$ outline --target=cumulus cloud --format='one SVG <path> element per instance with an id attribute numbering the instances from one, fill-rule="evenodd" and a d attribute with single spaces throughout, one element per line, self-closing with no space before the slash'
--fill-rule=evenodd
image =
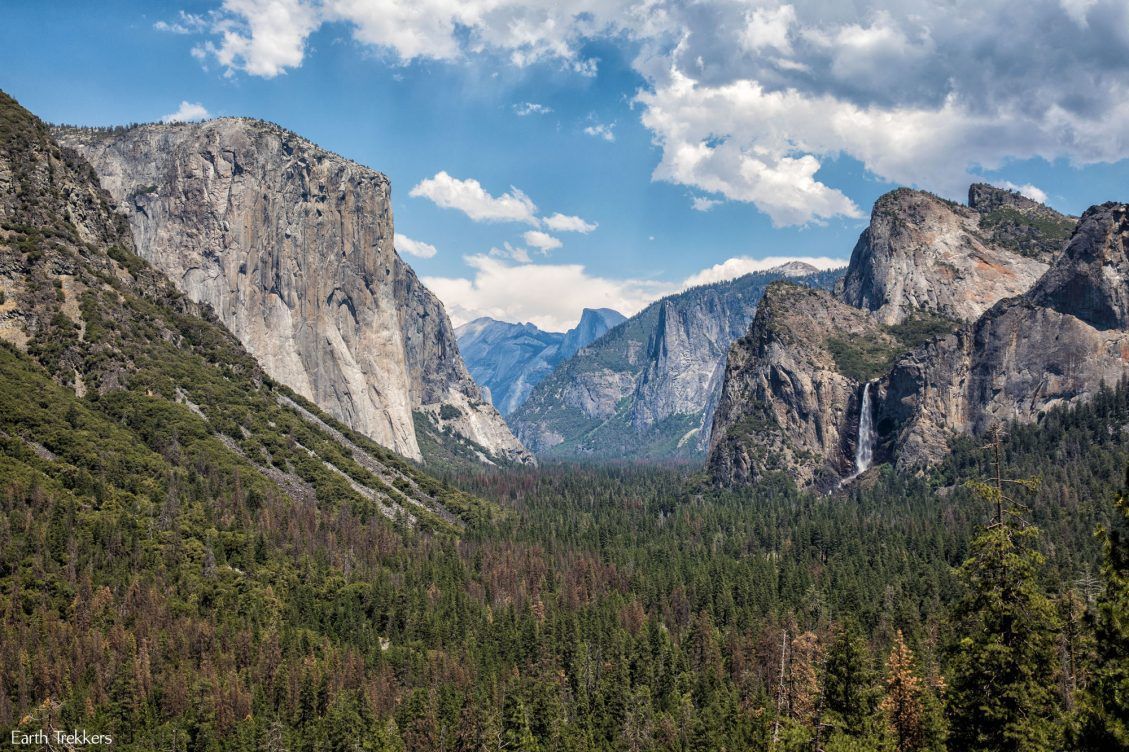
<path id="1" fill-rule="evenodd" d="M 423 180 L 410 190 L 409 196 L 427 198 L 440 207 L 457 209 L 476 222 L 523 222 L 537 226 L 539 222 L 536 216 L 537 208 L 530 198 L 517 188 L 511 187 L 510 191 L 499 196 L 493 196 L 475 179 L 462 180 L 453 177 L 443 170 L 433 177 Z"/>
<path id="2" fill-rule="evenodd" d="M 1017 192 L 1024 196 L 1040 203 L 1046 204 L 1048 200 L 1046 192 L 1034 185 L 1029 183 L 1023 184 L 1017 184 L 1010 181 L 1001 181 L 994 184 L 998 187 L 1003 188 Z"/>
<path id="3" fill-rule="evenodd" d="M 829 270 L 843 267 L 848 264 L 848 259 L 824 257 L 774 256 L 757 259 L 743 256 L 731 258 L 702 270 L 686 278 L 682 284 L 683 288 L 729 280 L 754 272 L 765 271 L 793 262 L 802 262 L 820 270 Z"/>
<path id="4" fill-rule="evenodd" d="M 424 242 L 415 240 L 401 233 L 397 233 L 395 239 L 395 246 L 396 250 L 402 253 L 406 253 L 412 256 L 425 259 L 434 257 L 437 253 L 437 249 L 434 245 Z"/>
<path id="5" fill-rule="evenodd" d="M 565 215 L 560 213 L 556 213 L 543 219 L 544 224 L 550 229 L 560 232 L 575 232 L 585 234 L 593 232 L 599 226 L 595 223 L 590 223 L 578 216 Z"/>
<path id="6" fill-rule="evenodd" d="M 508 259 L 523 263 L 529 263 L 531 259 L 526 248 L 514 246 L 507 241 L 503 243 L 502 248 L 492 247 L 489 252 L 490 257 Z"/>
<path id="7" fill-rule="evenodd" d="M 557 60 L 574 73 L 591 78 L 598 73 L 598 60 L 580 55 L 583 40 L 621 31 L 626 14 L 639 15 L 645 11 L 631 0 L 383 0 L 224 0 L 211 29 L 214 38 L 203 50 L 231 69 L 269 77 L 301 64 L 309 35 L 324 23 L 339 23 L 349 28 L 355 41 L 388 53 L 405 62 L 418 59 L 453 60 L 485 52 L 500 52 L 512 65 L 525 66 L 544 60 Z M 274 16 L 271 22 L 256 21 L 262 15 Z"/>
<path id="8" fill-rule="evenodd" d="M 703 212 L 707 212 L 723 202 L 720 200 L 702 196 L 693 196 L 691 204 L 692 208 L 696 211 Z"/>
<path id="9" fill-rule="evenodd" d="M 166 123 L 199 121 L 209 117 L 209 111 L 200 103 L 191 103 L 187 101 L 181 101 L 179 108 L 174 112 L 166 115 L 161 118 L 161 122 Z"/>
<path id="10" fill-rule="evenodd" d="M 210 18 L 210 39 L 196 50 L 232 70 L 270 77 L 302 63 L 309 35 L 323 23 L 340 23 L 358 41 L 406 62 L 420 58 L 458 60 L 481 54 L 519 67 L 550 59 L 581 75 L 596 73 L 597 63 L 581 54 L 585 40 L 603 38 L 635 45 L 634 66 L 645 82 L 635 103 L 662 154 L 652 177 L 757 206 L 780 226 L 859 216 L 860 210 L 822 169 L 828 160 L 850 156 L 883 181 L 916 185 L 956 198 L 976 176 L 1024 159 L 1066 160 L 1078 166 L 1129 158 L 1129 3 L 1121 0 L 879 0 L 865 5 L 814 0 L 738 2 L 731 0 L 462 0 L 227 0 Z M 611 141 L 615 130 L 590 122 L 585 132 Z"/>
<path id="11" fill-rule="evenodd" d="M 554 110 L 550 107 L 539 103 L 529 102 L 524 102 L 513 106 L 514 113 L 520 117 L 524 117 L 532 115 L 542 115 L 551 113 Z"/>
<path id="12" fill-rule="evenodd" d="M 667 283 L 634 279 L 616 280 L 591 274 L 581 264 L 514 264 L 486 255 L 474 255 L 465 259 L 474 272 L 472 278 L 424 277 L 423 281 L 443 302 L 453 322 L 458 325 L 482 316 L 516 322 L 530 322 L 547 331 L 564 331 L 575 324 L 583 307 L 609 307 L 630 316 L 657 298 L 675 291 L 678 286 Z"/>
<path id="13" fill-rule="evenodd" d="M 252 75 L 271 78 L 303 63 L 308 36 L 324 22 L 317 5 L 301 0 L 224 0 L 221 11 L 216 14 L 211 31 L 218 39 L 198 45 L 194 52 L 200 58 L 213 57 L 230 72 L 241 70 Z"/>
<path id="14" fill-rule="evenodd" d="M 523 233 L 523 239 L 527 245 L 537 248 L 543 253 L 547 253 L 550 251 L 561 247 L 562 243 L 559 239 L 540 230 L 532 230 Z"/>
<path id="15" fill-rule="evenodd" d="M 597 123 L 584 127 L 584 133 L 591 136 L 602 139 L 608 142 L 614 142 L 616 138 L 614 130 L 615 124 Z"/>

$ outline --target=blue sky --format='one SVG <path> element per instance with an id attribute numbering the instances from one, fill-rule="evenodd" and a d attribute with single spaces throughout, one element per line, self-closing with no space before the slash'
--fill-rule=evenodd
<path id="1" fill-rule="evenodd" d="M 848 257 L 874 198 L 898 184 L 911 184 L 959 199 L 972 176 L 1022 187 L 1063 211 L 1078 213 L 1094 202 L 1127 198 L 1129 16 L 1125 1 L 976 2 L 938 16 L 910 3 L 663 2 L 659 0 L 535 0 L 371 2 L 364 0 L 210 0 L 206 2 L 40 2 L 8 0 L 0 11 L 0 86 L 45 120 L 89 125 L 158 120 L 189 104 L 188 114 L 247 115 L 275 121 L 332 150 L 385 173 L 392 179 L 397 234 L 416 241 L 406 258 L 443 299 L 456 322 L 483 313 L 560 329 L 575 321 L 583 305 L 610 305 L 630 313 L 650 299 L 692 282 L 753 269 L 762 257 Z M 553 214 L 580 218 L 591 231 L 569 231 Z M 489 219 L 508 205 L 512 221 Z"/>

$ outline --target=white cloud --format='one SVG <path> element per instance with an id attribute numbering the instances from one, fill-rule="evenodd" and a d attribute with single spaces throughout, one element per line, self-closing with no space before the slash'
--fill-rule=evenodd
<path id="1" fill-rule="evenodd" d="M 603 139 L 608 142 L 614 142 L 616 137 L 614 130 L 615 124 L 595 123 L 584 128 L 584 133 L 591 136 Z"/>
<path id="2" fill-rule="evenodd" d="M 758 259 L 747 257 L 734 257 L 689 276 L 682 283 L 683 288 L 729 280 L 754 272 L 765 271 L 793 262 L 802 262 L 823 271 L 847 266 L 848 260 L 827 257 L 771 256 Z"/>
<path id="3" fill-rule="evenodd" d="M 513 260 L 522 263 L 529 263 L 531 259 L 527 250 L 522 247 L 516 247 L 507 241 L 503 243 L 502 248 L 492 247 L 489 252 L 489 255 L 496 258 L 501 258 Z"/>
<path id="4" fill-rule="evenodd" d="M 1032 184 L 1028 183 L 1020 185 L 1009 181 L 999 181 L 996 186 L 1017 192 L 1024 196 L 1040 203 L 1046 204 L 1048 200 L 1048 196 L 1043 190 Z"/>
<path id="5" fill-rule="evenodd" d="M 161 122 L 166 123 L 198 121 L 209 117 L 209 111 L 200 103 L 191 103 L 187 101 L 181 101 L 179 108 L 174 112 L 166 115 L 161 118 Z"/>
<path id="6" fill-rule="evenodd" d="M 440 207 L 458 209 L 476 222 L 524 222 L 535 226 L 539 224 L 536 205 L 519 189 L 512 187 L 510 191 L 499 196 L 494 196 L 487 192 L 476 179 L 462 180 L 451 176 L 443 170 L 432 177 L 422 181 L 411 189 L 409 196 L 427 198 Z"/>
<path id="7" fill-rule="evenodd" d="M 585 234 L 593 232 L 599 226 L 595 223 L 590 223 L 577 216 L 566 215 L 559 213 L 556 213 L 543 219 L 544 224 L 550 229 L 560 232 L 575 232 Z"/>
<path id="8" fill-rule="evenodd" d="M 707 212 L 711 210 L 715 207 L 723 203 L 721 200 L 700 196 L 694 196 L 692 199 L 692 208 L 696 211 L 703 212 Z"/>
<path id="9" fill-rule="evenodd" d="M 210 25 L 208 20 L 204 16 L 185 12 L 181 9 L 176 20 L 169 22 L 161 20 L 154 23 L 154 30 L 183 35 L 200 33 L 208 29 Z"/>
<path id="10" fill-rule="evenodd" d="M 216 15 L 211 32 L 218 36 L 218 42 L 208 41 L 194 50 L 198 57 L 212 56 L 231 73 L 237 69 L 259 77 L 272 78 L 303 63 L 308 36 L 324 22 L 316 4 L 302 0 L 224 0 L 221 12 Z"/>
<path id="11" fill-rule="evenodd" d="M 401 233 L 396 233 L 395 240 L 395 246 L 396 250 L 402 253 L 406 253 L 412 256 L 425 259 L 434 257 L 437 253 L 437 249 L 434 245 L 424 242 L 415 240 Z"/>
<path id="12" fill-rule="evenodd" d="M 712 0 L 690 3 L 657 0 L 224 0 L 221 10 L 209 16 L 211 40 L 195 48 L 200 57 L 213 57 L 230 70 L 269 77 L 301 64 L 310 34 L 324 23 L 339 23 L 358 41 L 403 62 L 422 58 L 455 61 L 478 55 L 519 67 L 550 60 L 583 76 L 597 73 L 596 61 L 581 54 L 586 40 L 600 38 L 633 45 L 633 64 L 645 83 L 635 102 L 662 155 L 653 177 L 756 206 L 781 225 L 859 216 L 859 209 L 822 168 L 831 158 L 852 157 L 880 180 L 923 187 L 953 197 L 962 195 L 975 174 L 999 170 L 1011 161 L 1038 158 L 1081 165 L 1115 162 L 1129 157 L 1129 3 L 1121 0 L 880 0 L 863 5 L 814 0 L 740 2 Z M 586 133 L 612 140 L 612 127 L 588 122 Z"/>
<path id="13" fill-rule="evenodd" d="M 525 117 L 531 115 L 542 115 L 551 113 L 554 110 L 550 107 L 539 103 L 529 102 L 522 103 L 513 105 L 513 109 L 516 115 L 520 117 Z"/>
<path id="14" fill-rule="evenodd" d="M 456 326 L 481 316 L 489 316 L 503 321 L 530 322 L 547 331 L 563 331 L 574 325 L 584 307 L 610 307 L 626 315 L 633 315 L 653 300 L 677 290 L 677 285 L 646 280 L 615 280 L 592 275 L 580 264 L 511 264 L 486 255 L 474 255 L 465 259 L 474 271 L 473 278 L 426 277 L 422 280 L 442 301 Z"/>
<path id="15" fill-rule="evenodd" d="M 523 239 L 527 245 L 537 248 L 543 253 L 547 253 L 550 251 L 561 247 L 562 243 L 559 239 L 540 230 L 532 230 L 523 233 Z"/>

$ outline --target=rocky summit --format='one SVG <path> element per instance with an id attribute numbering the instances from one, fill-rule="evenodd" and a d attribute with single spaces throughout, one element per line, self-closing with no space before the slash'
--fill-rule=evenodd
<path id="1" fill-rule="evenodd" d="M 536 385 L 552 372 L 559 363 L 571 357 L 625 319 L 623 315 L 611 309 L 591 309 L 585 308 L 577 325 L 564 333 L 546 332 L 530 323 L 510 323 L 482 316 L 455 329 L 460 350 L 472 376 L 503 415 L 509 416 L 522 404 Z"/>
<path id="2" fill-rule="evenodd" d="M 55 137 L 87 158 L 131 225 L 139 254 L 173 281 L 193 301 L 207 304 L 271 376 L 355 429 L 410 458 L 422 458 L 416 418 L 426 430 L 471 442 L 480 459 L 523 462 L 532 460 L 473 381 L 461 360 L 453 329 L 442 306 L 395 252 L 389 181 L 384 175 L 331 153 L 273 124 L 242 118 L 224 118 L 197 124 L 145 125 L 122 129 L 56 129 Z"/>
<path id="3" fill-rule="evenodd" d="M 900 189 L 879 198 L 835 298 L 778 285 L 769 290 L 750 332 L 733 346 L 710 441 L 709 467 L 715 480 L 723 485 L 752 482 L 775 470 L 788 473 L 802 484 L 831 488 L 865 469 L 857 466 L 864 389 L 872 433 L 867 451 L 877 461 L 919 468 L 943 457 L 954 434 L 980 433 L 1003 420 L 1036 421 L 1048 407 L 1090 395 L 1103 383 L 1115 383 L 1125 374 L 1126 282 L 1121 209 L 1116 204 L 1093 208 L 1079 222 L 1014 193 L 974 184 L 967 208 L 919 191 Z"/>
<path id="4" fill-rule="evenodd" d="M 981 212 L 917 190 L 899 189 L 880 197 L 873 208 L 871 221 L 854 248 L 840 296 L 849 305 L 873 311 L 882 323 L 895 324 L 924 309 L 960 321 L 973 321 L 999 299 L 1023 293 L 1047 270 L 1048 250 L 1055 242 L 1060 250 L 1075 221 L 1046 207 L 1031 208 L 1032 201 L 1000 189 L 978 185 L 969 192 Z"/>
<path id="5" fill-rule="evenodd" d="M 749 274 L 738 279 L 696 287 L 652 304 L 558 366 L 554 373 L 535 387 L 526 402 L 511 417 L 511 423 L 525 445 L 545 456 L 605 459 L 699 457 L 704 453 L 715 406 L 721 391 L 726 355 L 732 342 L 746 332 L 765 288 L 774 281 L 793 278 L 808 286 L 830 288 L 839 278 L 841 272 L 800 273 L 794 268 Z"/>

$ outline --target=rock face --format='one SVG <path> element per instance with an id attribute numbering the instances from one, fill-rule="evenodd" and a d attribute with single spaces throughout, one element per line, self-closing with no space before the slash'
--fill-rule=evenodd
<path id="1" fill-rule="evenodd" d="M 1023 224 L 1028 234 L 1018 233 L 1019 220 L 1041 221 L 1052 216 L 1069 227 L 1073 221 L 1043 206 L 1037 211 L 1023 204 L 1021 210 L 1010 207 L 1029 200 L 986 186 L 973 186 L 970 193 L 984 214 L 920 191 L 899 189 L 880 197 L 874 207 L 869 227 L 862 233 L 855 247 L 841 293 L 842 300 L 852 306 L 874 311 L 881 322 L 894 325 L 919 310 L 931 311 L 956 320 L 973 321 L 999 299 L 1024 293 L 1046 270 L 1045 253 L 1026 255 L 1008 242 L 993 240 L 993 230 L 1008 239 L 1023 237 L 1027 246 L 1056 242 L 1042 234 L 1036 224 Z M 990 216 L 995 225 L 985 230 L 981 222 Z"/>
<path id="2" fill-rule="evenodd" d="M 1054 260 L 1071 234 L 1077 222 L 1077 218 L 1063 215 L 1040 203 L 1015 192 L 980 183 L 971 185 L 969 192 L 969 206 L 981 216 L 979 222 L 981 233 L 994 244 L 1048 264 Z"/>
<path id="3" fill-rule="evenodd" d="M 192 300 L 208 304 L 269 374 L 362 433 L 408 457 L 421 458 L 412 413 L 460 415 L 449 421 L 453 430 L 483 446 L 487 454 L 510 461 L 530 458 L 482 396 L 460 360 L 452 328 L 441 305 L 395 253 L 388 181 L 384 175 L 325 151 L 278 126 L 258 121 L 228 118 L 196 124 L 148 125 L 122 130 L 59 129 L 56 136 L 87 158 L 130 222 L 140 255 L 164 273 Z"/>
<path id="4" fill-rule="evenodd" d="M 793 469 L 795 478 L 803 485 L 835 483 L 852 472 L 861 393 L 859 381 L 843 373 L 826 333 L 893 347 L 894 340 L 870 313 L 839 302 L 827 292 L 781 282 L 768 286 L 749 332 L 732 346 L 710 438 L 709 469 L 714 478 L 723 478 L 728 483 L 749 483 L 769 471 Z"/>
<path id="5" fill-rule="evenodd" d="M 1103 384 L 1112 385 L 1129 375 L 1129 207 L 1123 204 L 1107 204 L 1087 210 L 1064 253 L 1030 291 L 1016 298 L 1000 302 L 977 321 L 900 359 L 881 384 L 877 423 L 887 459 L 907 469 L 932 463 L 944 455 L 953 433 L 980 434 L 1001 421 L 1037 421 L 1048 409 L 1090 396 Z"/>
<path id="6" fill-rule="evenodd" d="M 746 331 L 766 286 L 789 275 L 781 272 L 761 272 L 730 281 L 698 287 L 654 303 L 566 361 L 535 388 L 527 401 L 510 419 L 521 440 L 534 451 L 549 456 L 584 457 L 600 459 L 698 457 L 704 452 L 725 369 L 725 360 L 730 344 Z M 837 271 L 800 277 L 807 285 L 829 287 L 838 279 Z"/>
<path id="7" fill-rule="evenodd" d="M 1013 193 L 978 184 L 969 191 L 974 210 L 902 188 L 877 200 L 870 227 L 860 237 L 836 300 L 784 287 L 770 291 L 749 334 L 734 345 L 711 437 L 709 466 L 720 485 L 753 482 L 770 470 L 786 471 L 802 484 L 830 487 L 854 475 L 862 389 L 868 383 L 875 434 L 874 460 L 915 468 L 942 458 L 954 433 L 977 433 L 1003 419 L 1033 420 L 1050 406 L 1090 393 L 1102 379 L 1116 381 L 1123 371 L 1120 330 L 1128 296 L 1120 253 L 1107 249 L 1111 221 L 1089 212 L 1064 252 L 1063 227 L 1074 228 L 1076 221 Z"/>
<path id="8" fill-rule="evenodd" d="M 330 424 L 330 416 L 265 375 L 261 367 L 206 306 L 188 299 L 169 279 L 138 256 L 130 225 L 89 165 L 76 151 L 59 146 L 43 123 L 0 90 L 0 338 L 15 347 L 0 349 L 0 389 L 5 403 L 0 408 L 0 462 L 13 479 L 40 477 L 96 504 L 104 493 L 107 499 L 166 500 L 151 522 L 176 529 L 181 515 L 197 516 L 179 479 L 205 475 L 208 489 L 239 487 L 269 508 L 274 499 L 289 499 L 313 526 L 322 526 L 324 516 L 348 509 L 399 519 L 404 525 L 454 531 L 489 510 L 365 437 Z M 64 422 L 60 431 L 42 415 Z M 47 462 L 26 464 L 35 455 Z"/>
<path id="9" fill-rule="evenodd" d="M 533 388 L 559 364 L 624 320 L 624 316 L 611 309 L 589 309 L 585 308 L 577 326 L 565 333 L 546 332 L 529 323 L 516 324 L 483 317 L 456 328 L 459 347 L 468 368 L 477 383 L 487 390 L 492 402 L 503 415 L 509 416 L 524 402 Z"/>

